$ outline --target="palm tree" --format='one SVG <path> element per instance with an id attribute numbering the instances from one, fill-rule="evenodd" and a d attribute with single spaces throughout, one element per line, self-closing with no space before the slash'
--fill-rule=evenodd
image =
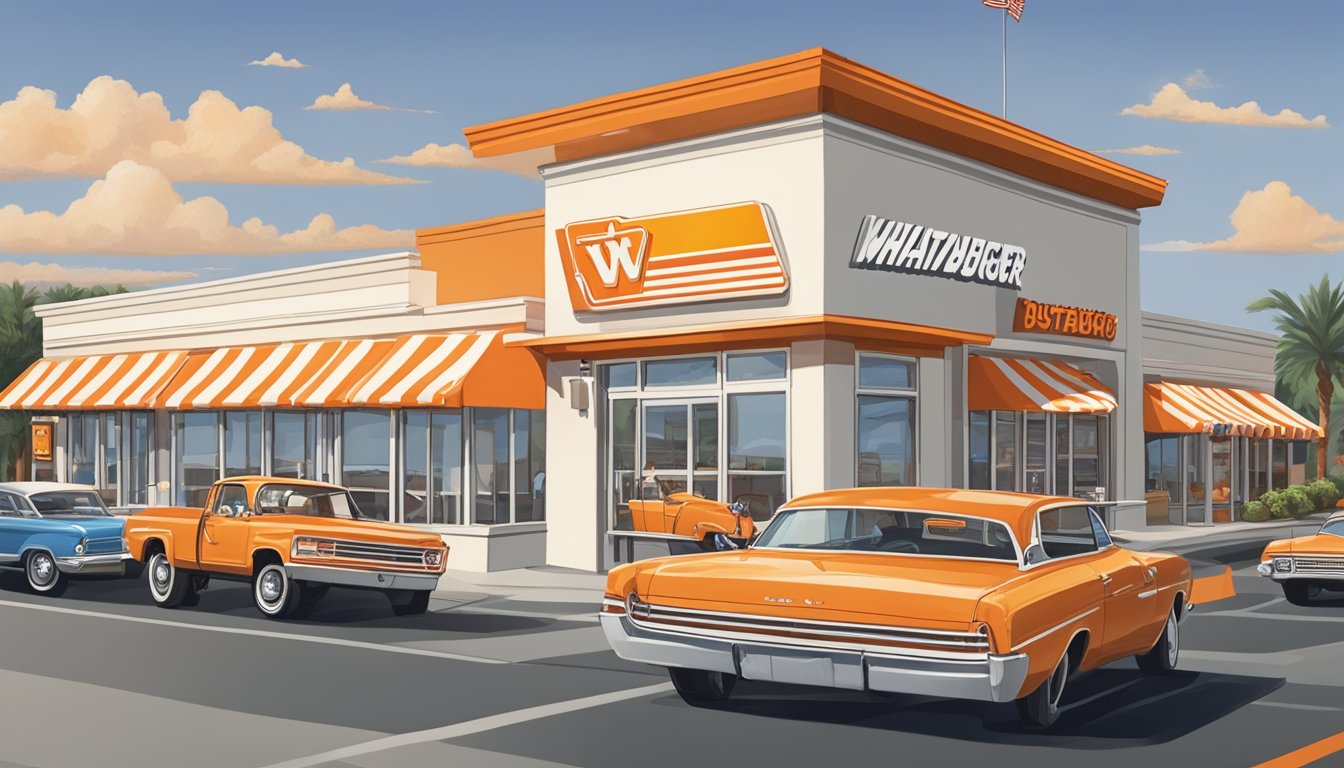
<path id="1" fill-rule="evenodd" d="M 1317 451 L 1317 477 L 1325 477 L 1330 463 L 1328 459 L 1330 427 L 1330 412 L 1336 379 L 1344 380 L 1344 284 L 1332 286 L 1326 274 L 1318 284 L 1310 287 L 1295 300 L 1283 291 L 1271 288 L 1268 295 L 1250 303 L 1246 310 L 1254 312 L 1269 310 L 1277 312 L 1274 322 L 1281 335 L 1277 350 L 1276 371 L 1281 379 L 1290 382 L 1306 381 L 1314 376 L 1320 425 L 1326 437 Z"/>

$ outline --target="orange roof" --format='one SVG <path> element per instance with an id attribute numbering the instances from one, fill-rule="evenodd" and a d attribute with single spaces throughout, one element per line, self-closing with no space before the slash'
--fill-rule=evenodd
<path id="1" fill-rule="evenodd" d="M 835 339 L 850 341 L 863 349 L 941 356 L 943 348 L 968 344 L 986 345 L 994 338 L 990 335 L 913 324 L 833 315 L 815 315 L 755 321 L 538 338 L 509 341 L 506 346 L 532 348 L 554 359 L 609 358 L 630 354 L 655 355 L 738 349 L 761 345 L 784 344 L 802 340 Z"/>
<path id="2" fill-rule="evenodd" d="M 553 146 L 557 161 L 565 162 L 721 132 L 777 120 L 825 112 L 1022 175 L 1047 184 L 1130 209 L 1160 205 L 1165 191 L 1166 181 L 1045 136 L 1008 121 L 931 92 L 818 47 L 779 58 L 466 129 L 465 136 L 475 156 L 490 157 Z"/>

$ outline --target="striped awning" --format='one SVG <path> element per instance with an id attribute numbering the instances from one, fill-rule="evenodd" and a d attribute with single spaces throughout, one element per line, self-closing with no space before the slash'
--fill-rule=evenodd
<path id="1" fill-rule="evenodd" d="M 349 404 L 388 407 L 460 407 L 464 405 L 539 409 L 544 407 L 545 388 L 544 371 L 534 354 L 526 350 L 503 347 L 503 333 L 494 331 L 447 334 L 416 334 L 399 337 L 384 359 L 345 397 Z"/>
<path id="2" fill-rule="evenodd" d="M 1315 440 L 1324 434 L 1319 426 L 1300 415 L 1267 393 L 1240 389 L 1209 387 L 1156 381 L 1144 385 L 1144 431 L 1151 433 L 1202 433 L 1260 438 Z"/>
<path id="3" fill-rule="evenodd" d="M 968 358 L 968 411 L 991 410 L 1070 413 L 1109 413 L 1117 407 L 1116 399 L 1109 389 L 1089 373 L 1076 366 L 1060 361 L 1006 358 L 973 355 Z"/>
<path id="4" fill-rule="evenodd" d="M 66 410 L 138 409 L 152 407 L 159 393 L 178 371 L 188 356 L 184 351 L 153 352 L 88 356 L 63 359 L 43 358 L 35 362 L 0 394 L 0 409 L 36 410 L 41 411 Z"/>

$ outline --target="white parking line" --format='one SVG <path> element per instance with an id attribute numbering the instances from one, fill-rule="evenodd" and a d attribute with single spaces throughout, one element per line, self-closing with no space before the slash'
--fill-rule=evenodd
<path id="1" fill-rule="evenodd" d="M 1340 711 L 1341 707 L 1335 707 L 1316 705 L 1297 704 L 1286 702 L 1276 702 L 1270 701 L 1258 700 L 1250 703 L 1254 705 L 1290 709 L 1308 711 Z"/>
<path id="2" fill-rule="evenodd" d="M 509 664 L 506 660 L 397 646 L 337 638 L 230 627 L 224 627 L 140 617 L 7 600 L 0 600 L 0 606 L 70 615 L 225 634 L 250 636 L 353 648 L 379 652 L 430 657 L 456 661 L 487 664 Z"/>
<path id="3" fill-rule="evenodd" d="M 317 754 L 273 764 L 264 768 L 309 768 L 328 762 L 342 760 L 397 748 L 431 742 L 448 740 L 530 721 L 666 692 L 673 689 L 669 682 L 654 685 L 602 694 L 521 709 L 431 729 L 394 735 Z"/>

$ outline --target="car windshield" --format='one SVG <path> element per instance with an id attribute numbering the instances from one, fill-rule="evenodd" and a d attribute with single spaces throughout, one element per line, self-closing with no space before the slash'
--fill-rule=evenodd
<path id="1" fill-rule="evenodd" d="M 1001 522 L 960 515 L 880 509 L 829 508 L 781 510 L 755 543 L 753 548 L 788 548 L 912 554 L 1017 562 L 1018 557 L 1011 531 Z"/>
<path id="2" fill-rule="evenodd" d="M 1320 528 L 1320 533 L 1330 535 L 1344 537 L 1344 518 L 1328 521 Z"/>
<path id="3" fill-rule="evenodd" d="M 95 491 L 68 490 L 66 491 L 50 491 L 35 493 L 28 496 L 30 502 L 43 517 L 60 516 L 112 516 L 110 512 Z"/>
<path id="4" fill-rule="evenodd" d="M 298 514 L 319 517 L 330 517 L 348 519 L 361 519 L 362 515 L 347 491 L 317 486 L 273 484 L 265 486 L 258 491 L 256 499 L 256 511 L 260 514 Z"/>

